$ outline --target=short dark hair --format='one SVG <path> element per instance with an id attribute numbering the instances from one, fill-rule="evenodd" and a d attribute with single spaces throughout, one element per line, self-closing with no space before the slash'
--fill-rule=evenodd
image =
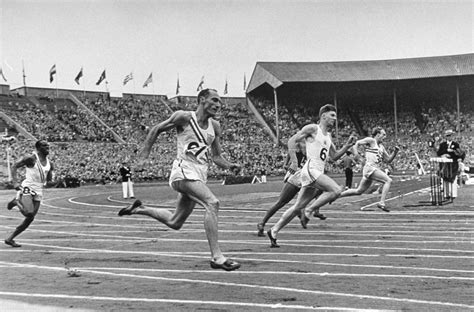
<path id="1" fill-rule="evenodd" d="M 376 126 L 378 127 L 374 127 L 372 130 L 372 134 L 371 132 L 372 137 L 374 137 L 382 131 L 383 131 L 383 128 L 379 126 Z"/>
<path id="2" fill-rule="evenodd" d="M 47 144 L 48 144 L 47 141 L 43 140 L 38 140 L 35 144 L 35 148 L 38 149 L 39 149 L 41 145 L 46 143 Z"/>
<path id="3" fill-rule="evenodd" d="M 205 97 L 206 98 L 210 93 L 210 91 L 218 92 L 216 91 L 218 90 L 207 88 L 202 90 L 198 93 L 197 97 L 197 101 L 199 105 L 200 103 L 200 99 L 201 97 Z"/>
<path id="4" fill-rule="evenodd" d="M 319 113 L 319 117 L 323 116 L 321 115 L 327 112 L 332 111 L 337 112 L 337 110 L 335 106 L 331 104 L 326 104 L 320 108 Z"/>

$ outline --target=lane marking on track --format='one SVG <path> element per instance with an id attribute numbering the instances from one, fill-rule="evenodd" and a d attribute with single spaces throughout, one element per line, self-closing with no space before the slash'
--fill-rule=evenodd
<path id="1" fill-rule="evenodd" d="M 378 236 L 390 235 L 391 238 L 398 237 L 423 238 L 423 240 L 419 243 L 427 243 L 426 238 L 436 238 L 453 239 L 452 243 L 456 243 L 460 240 L 465 240 L 468 242 L 472 242 L 472 233 L 463 231 L 459 233 L 457 232 L 452 232 L 455 236 L 442 236 L 430 235 L 429 237 L 422 235 L 417 235 L 395 234 L 390 233 L 386 234 L 389 231 L 363 231 L 367 234 L 361 234 L 360 232 L 346 231 L 286 231 L 285 234 L 291 234 L 307 236 L 310 235 L 323 235 L 342 236 L 349 235 L 352 237 L 356 236 L 360 237 L 367 236 L 373 237 L 375 232 Z M 29 232 L 52 233 L 64 235 L 77 236 L 106 237 L 133 239 L 147 239 L 142 236 L 126 236 L 101 234 L 101 231 L 88 231 L 87 233 L 82 232 L 61 231 L 45 230 L 37 229 L 41 225 L 36 225 L 36 228 L 29 229 Z M 148 231 L 138 231 L 138 233 L 149 233 L 154 234 L 154 232 L 170 234 L 174 232 L 166 228 L 162 229 L 158 228 L 152 228 Z M 186 234 L 187 233 L 205 233 L 205 229 L 199 229 L 193 230 L 189 229 L 187 230 L 180 230 L 180 233 Z M 220 233 L 255 233 L 255 231 L 245 231 L 223 230 Z M 106 233 L 123 233 L 127 231 L 116 230 L 118 231 L 103 231 Z M 10 226 L 0 225 L 0 228 L 11 229 L 15 228 L 16 226 Z M 284 242 L 286 241 L 291 242 L 291 240 L 280 240 Z M 146 229 L 143 225 L 140 229 Z M 253 242 L 249 240 L 245 240 L 245 242 Z M 419 231 L 415 231 L 412 233 L 419 233 Z M 137 233 L 137 231 L 132 231 L 132 233 Z M 259 241 L 265 241 L 263 238 Z M 140 227 L 138 226 L 129 226 L 132 227 Z M 442 233 L 446 235 L 446 231 Z M 303 240 L 297 240 L 300 242 Z M 390 242 L 388 239 L 386 242 Z M 92 232 L 97 232 L 98 234 Z"/>
<path id="2" fill-rule="evenodd" d="M 408 270 L 415 271 L 440 272 L 452 274 L 454 273 L 473 274 L 474 270 L 446 269 L 432 268 L 416 266 L 413 267 L 405 266 L 366 264 L 341 263 L 316 261 L 317 262 L 301 260 L 277 259 L 273 258 L 269 259 L 261 258 L 247 258 L 239 257 L 238 260 L 243 261 L 269 263 L 274 263 L 274 262 L 290 264 L 304 265 L 333 266 L 338 267 L 371 269 L 396 270 L 401 270 L 404 272 Z M 208 261 L 208 252 L 163 252 L 158 256 L 182 258 L 189 258 Z M 55 253 L 60 253 L 87 254 L 96 253 L 88 250 L 75 251 L 55 250 L 48 250 L 48 252 Z M 13 253 L 17 253 L 26 252 L 30 253 L 35 251 L 27 250 L 8 249 Z M 247 254 L 262 256 L 271 256 L 274 254 L 264 253 L 249 253 Z M 293 256 L 293 253 L 282 253 L 286 256 Z M 156 252 L 152 256 L 157 257 Z M 128 254 L 133 254 L 136 252 L 131 252 Z M 301 254 L 296 256 L 301 257 Z M 43 253 L 45 251 L 39 251 Z M 16 262 L 15 265 L 19 265 Z"/>
<path id="3" fill-rule="evenodd" d="M 233 255 L 247 255 L 252 254 L 267 255 L 306 256 L 347 257 L 365 257 L 372 258 L 381 257 L 379 258 L 388 257 L 419 258 L 464 259 L 474 259 L 474 256 L 452 255 L 443 255 L 421 254 L 374 254 L 352 253 L 300 253 L 296 252 L 292 253 L 266 252 L 232 252 Z M 52 245 L 25 243 L 24 246 L 32 246 L 36 247 L 57 249 L 75 251 L 86 251 L 90 253 L 119 254 L 129 254 L 152 255 L 160 255 L 165 256 L 176 255 L 178 252 L 158 252 L 117 250 L 101 249 L 93 249 L 74 247 L 69 247 Z M 195 253 L 187 253 L 190 254 L 202 254 L 199 252 Z"/>
<path id="4" fill-rule="evenodd" d="M 472 309 L 474 309 L 474 305 L 470 305 L 458 303 L 435 301 L 421 300 L 405 298 L 398 298 L 368 295 L 364 295 L 348 293 L 324 291 L 310 290 L 295 288 L 248 284 L 228 282 L 222 282 L 209 280 L 182 278 L 176 278 L 162 277 L 142 275 L 119 273 L 106 272 L 94 270 L 82 270 L 82 272 L 92 274 L 119 277 L 133 278 L 165 281 L 178 282 L 201 284 L 244 288 L 266 290 L 300 293 L 318 295 L 332 296 L 359 299 L 370 299 L 375 300 L 408 303 L 445 306 Z M 54 267 L 24 264 L 19 265 L 19 267 L 42 269 L 43 270 L 66 271 L 65 267 Z M 0 292 L 1 295 L 13 294 L 10 292 Z M 32 294 L 21 293 L 32 297 Z M 227 274 L 232 274 L 236 272 L 227 272 Z M 65 295 L 69 299 L 69 295 Z M 246 305 L 250 303 L 242 303 Z"/>
<path id="5" fill-rule="evenodd" d="M 21 297 L 50 298 L 48 299 L 76 299 L 74 300 L 83 299 L 88 301 L 90 300 L 103 301 L 122 302 L 120 301 L 131 302 L 154 303 L 173 303 L 182 305 L 185 304 L 192 305 L 194 309 L 196 305 L 233 306 L 241 307 L 262 308 L 278 309 L 311 310 L 334 311 L 381 311 L 378 309 L 363 309 L 339 307 L 320 307 L 297 305 L 288 305 L 279 303 L 275 304 L 252 303 L 244 302 L 214 301 L 191 300 L 175 299 L 140 298 L 133 298 L 123 297 L 119 298 L 115 297 L 97 296 L 85 296 L 61 294 L 50 294 L 7 292 L 0 292 L 0 295 L 8 296 Z"/>
<path id="6" fill-rule="evenodd" d="M 232 274 L 243 275 L 288 275 L 328 277 L 342 277 L 365 278 L 378 278 L 411 279 L 427 279 L 444 280 L 467 281 L 474 281 L 474 277 L 456 276 L 438 276 L 428 275 L 398 274 L 393 274 L 343 273 L 321 272 L 305 272 L 283 271 L 254 271 L 237 270 Z M 87 270 L 116 271 L 135 272 L 158 273 L 181 274 L 202 274 L 225 275 L 226 271 L 206 270 L 183 270 L 161 269 L 126 268 L 120 267 L 89 267 L 71 266 L 68 268 L 80 271 Z M 0 268 L 26 268 L 31 269 L 31 267 L 22 266 L 21 264 L 11 263 L 0 265 Z"/>
<path id="7" fill-rule="evenodd" d="M 457 280 L 462 281 L 474 281 L 474 277 L 456 276 L 441 276 L 423 275 L 401 274 L 379 274 L 357 273 L 351 273 L 313 272 L 276 271 L 247 271 L 238 269 L 233 274 L 242 275 L 252 275 L 256 274 L 261 275 L 290 275 L 328 277 L 351 277 L 364 278 L 368 277 L 375 278 L 381 278 L 424 279 Z M 225 274 L 227 272 L 212 270 L 179 270 L 157 269 L 127 268 L 115 267 L 117 268 L 107 267 L 84 267 L 74 266 L 74 269 L 81 270 L 94 270 L 117 271 L 139 272 L 162 273 L 175 273 L 179 274 L 200 273 L 219 275 Z"/>
<path id="8" fill-rule="evenodd" d="M 389 201 L 395 200 L 400 198 L 400 196 L 402 197 L 411 195 L 416 193 L 425 192 L 428 190 L 430 190 L 430 187 L 426 188 L 425 188 L 417 190 L 402 194 L 389 198 L 385 200 L 386 202 Z M 378 203 L 378 201 L 375 202 L 370 204 L 369 204 L 360 208 L 360 210 L 364 210 L 366 208 L 377 205 Z"/>
<path id="9" fill-rule="evenodd" d="M 70 241 L 78 241 L 76 242 L 89 241 L 109 242 L 118 241 L 134 241 L 140 240 L 151 241 L 155 242 L 159 241 L 188 242 L 192 241 L 188 239 L 154 238 L 146 238 L 142 237 L 138 238 L 129 237 L 124 239 L 119 237 L 115 238 L 104 238 L 100 239 L 96 238 L 76 238 L 72 237 L 67 239 Z M 402 241 L 390 240 L 389 243 L 414 244 L 422 244 L 426 245 L 431 244 L 468 244 L 472 245 L 472 241 L 467 239 L 464 241 L 424 241 Z M 345 240 L 323 239 L 317 239 L 321 243 L 325 242 L 329 244 L 335 243 L 372 243 L 387 243 L 388 241 L 384 239 L 376 240 Z M 64 238 L 23 238 L 22 241 L 31 242 L 40 242 L 44 241 L 57 242 L 64 242 Z M 302 243 L 308 242 L 313 243 L 315 239 L 309 240 L 290 240 L 281 240 L 287 243 L 293 243 L 297 242 Z M 250 243 L 261 242 L 264 240 L 257 239 L 253 240 L 245 240 L 240 242 Z M 139 231 L 125 231 L 131 233 L 135 233 Z M 207 240 L 194 240 L 197 241 L 207 242 Z M 226 242 L 232 242 L 228 240 L 222 240 Z M 331 245 L 327 247 L 333 247 Z"/>
<path id="10" fill-rule="evenodd" d="M 327 206 L 325 206 L 324 212 L 331 214 L 341 214 L 345 215 L 352 214 L 356 215 L 385 216 L 392 216 L 429 215 L 435 215 L 458 216 L 474 216 L 474 212 L 470 211 L 456 210 L 425 210 L 412 211 L 414 210 L 406 211 L 395 211 L 393 210 L 389 213 L 378 211 L 374 213 L 370 211 L 362 211 L 358 209 L 347 211 L 349 210 L 343 208 L 336 210 L 326 210 Z M 228 213 L 228 212 L 239 213 L 239 215 L 229 216 L 227 217 L 239 217 L 257 218 L 259 217 L 245 216 L 241 216 L 240 213 L 252 213 L 261 215 L 262 213 L 267 211 L 267 209 L 238 209 L 234 207 L 228 207 L 220 211 Z M 71 211 L 72 210 L 77 211 L 77 209 L 57 206 L 43 202 L 42 206 L 63 210 Z M 104 208 L 116 208 L 116 209 L 125 207 L 127 205 L 120 206 L 116 206 L 92 204 L 86 204 L 90 207 Z M 288 208 L 283 207 L 278 213 L 281 214 L 290 207 L 288 204 Z M 205 211 L 204 209 L 198 208 L 194 210 L 200 213 Z M 109 213 L 107 211 L 99 210 L 99 212 Z M 377 203 L 374 203 L 363 207 L 368 207 Z M 91 212 L 97 213 L 97 210 L 92 210 Z M 389 221 L 394 219 L 385 219 Z"/>

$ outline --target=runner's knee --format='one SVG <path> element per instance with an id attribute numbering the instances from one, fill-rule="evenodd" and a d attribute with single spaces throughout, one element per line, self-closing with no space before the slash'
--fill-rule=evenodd
<path id="1" fill-rule="evenodd" d="M 206 202 L 206 208 L 209 212 L 213 212 L 217 213 L 219 209 L 220 203 L 220 201 L 216 198 L 212 198 Z"/>

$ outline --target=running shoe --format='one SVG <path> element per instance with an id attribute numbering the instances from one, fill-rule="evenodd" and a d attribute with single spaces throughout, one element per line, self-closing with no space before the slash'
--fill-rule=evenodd
<path id="1" fill-rule="evenodd" d="M 10 247 L 14 247 L 16 248 L 21 247 L 21 245 L 16 243 L 14 240 L 11 240 L 5 239 L 5 244 L 12 246 Z"/>
<path id="2" fill-rule="evenodd" d="M 378 203 L 377 205 L 377 209 L 378 208 L 386 212 L 390 212 L 390 211 L 384 204 Z"/>
<path id="3" fill-rule="evenodd" d="M 310 219 L 308 218 L 304 212 L 301 212 L 300 220 L 301 224 L 304 229 L 307 229 L 307 225 Z"/>
<path id="4" fill-rule="evenodd" d="M 327 218 L 327 217 L 317 211 L 316 210 L 313 214 L 313 216 L 319 218 L 321 220 L 326 220 Z"/>
<path id="5" fill-rule="evenodd" d="M 272 236 L 271 229 L 267 231 L 267 234 L 270 240 L 271 244 L 270 248 L 277 248 L 281 247 L 277 244 L 277 240 Z"/>
<path id="6" fill-rule="evenodd" d="M 220 264 L 217 263 L 213 260 L 210 261 L 210 264 L 211 268 L 216 269 L 222 269 L 226 271 L 232 271 L 240 268 L 241 266 L 241 264 L 235 261 L 230 259 L 226 259 L 226 260 L 224 263 Z"/>
<path id="7" fill-rule="evenodd" d="M 131 215 L 134 210 L 138 207 L 142 205 L 142 202 L 138 199 L 134 201 L 133 204 L 132 204 L 125 208 L 121 209 L 118 213 L 119 216 L 127 215 Z"/>

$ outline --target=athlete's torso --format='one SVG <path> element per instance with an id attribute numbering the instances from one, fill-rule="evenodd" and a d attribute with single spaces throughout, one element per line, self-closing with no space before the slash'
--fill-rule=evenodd
<path id="1" fill-rule="evenodd" d="M 33 167 L 26 167 L 26 173 L 25 171 L 26 179 L 22 182 L 22 186 L 26 186 L 36 191 L 41 191 L 41 190 L 47 181 L 48 174 L 51 169 L 51 164 L 48 158 L 46 156 L 46 165 L 44 166 L 42 165 L 36 152 L 34 154 L 36 159 L 35 163 Z"/>
<path id="2" fill-rule="evenodd" d="M 319 171 L 324 172 L 324 168 L 326 163 L 330 147 L 332 143 L 331 136 L 329 132 L 325 135 L 319 125 L 315 125 L 318 129 L 317 134 L 306 138 L 306 156 L 309 162 L 311 162 L 311 166 L 316 167 Z"/>
<path id="3" fill-rule="evenodd" d="M 374 145 L 366 148 L 365 155 L 366 160 L 365 165 L 379 168 L 382 162 L 385 149 L 383 145 L 380 145 L 376 142 L 374 142 Z"/>
<path id="4" fill-rule="evenodd" d="M 207 164 L 210 158 L 209 149 L 215 137 L 215 130 L 214 130 L 212 118 L 209 118 L 207 129 L 202 129 L 198 124 L 195 112 L 191 112 L 191 117 L 188 124 L 183 127 L 181 131 L 178 131 L 177 138 L 177 160 L 185 160 L 201 164 Z"/>

